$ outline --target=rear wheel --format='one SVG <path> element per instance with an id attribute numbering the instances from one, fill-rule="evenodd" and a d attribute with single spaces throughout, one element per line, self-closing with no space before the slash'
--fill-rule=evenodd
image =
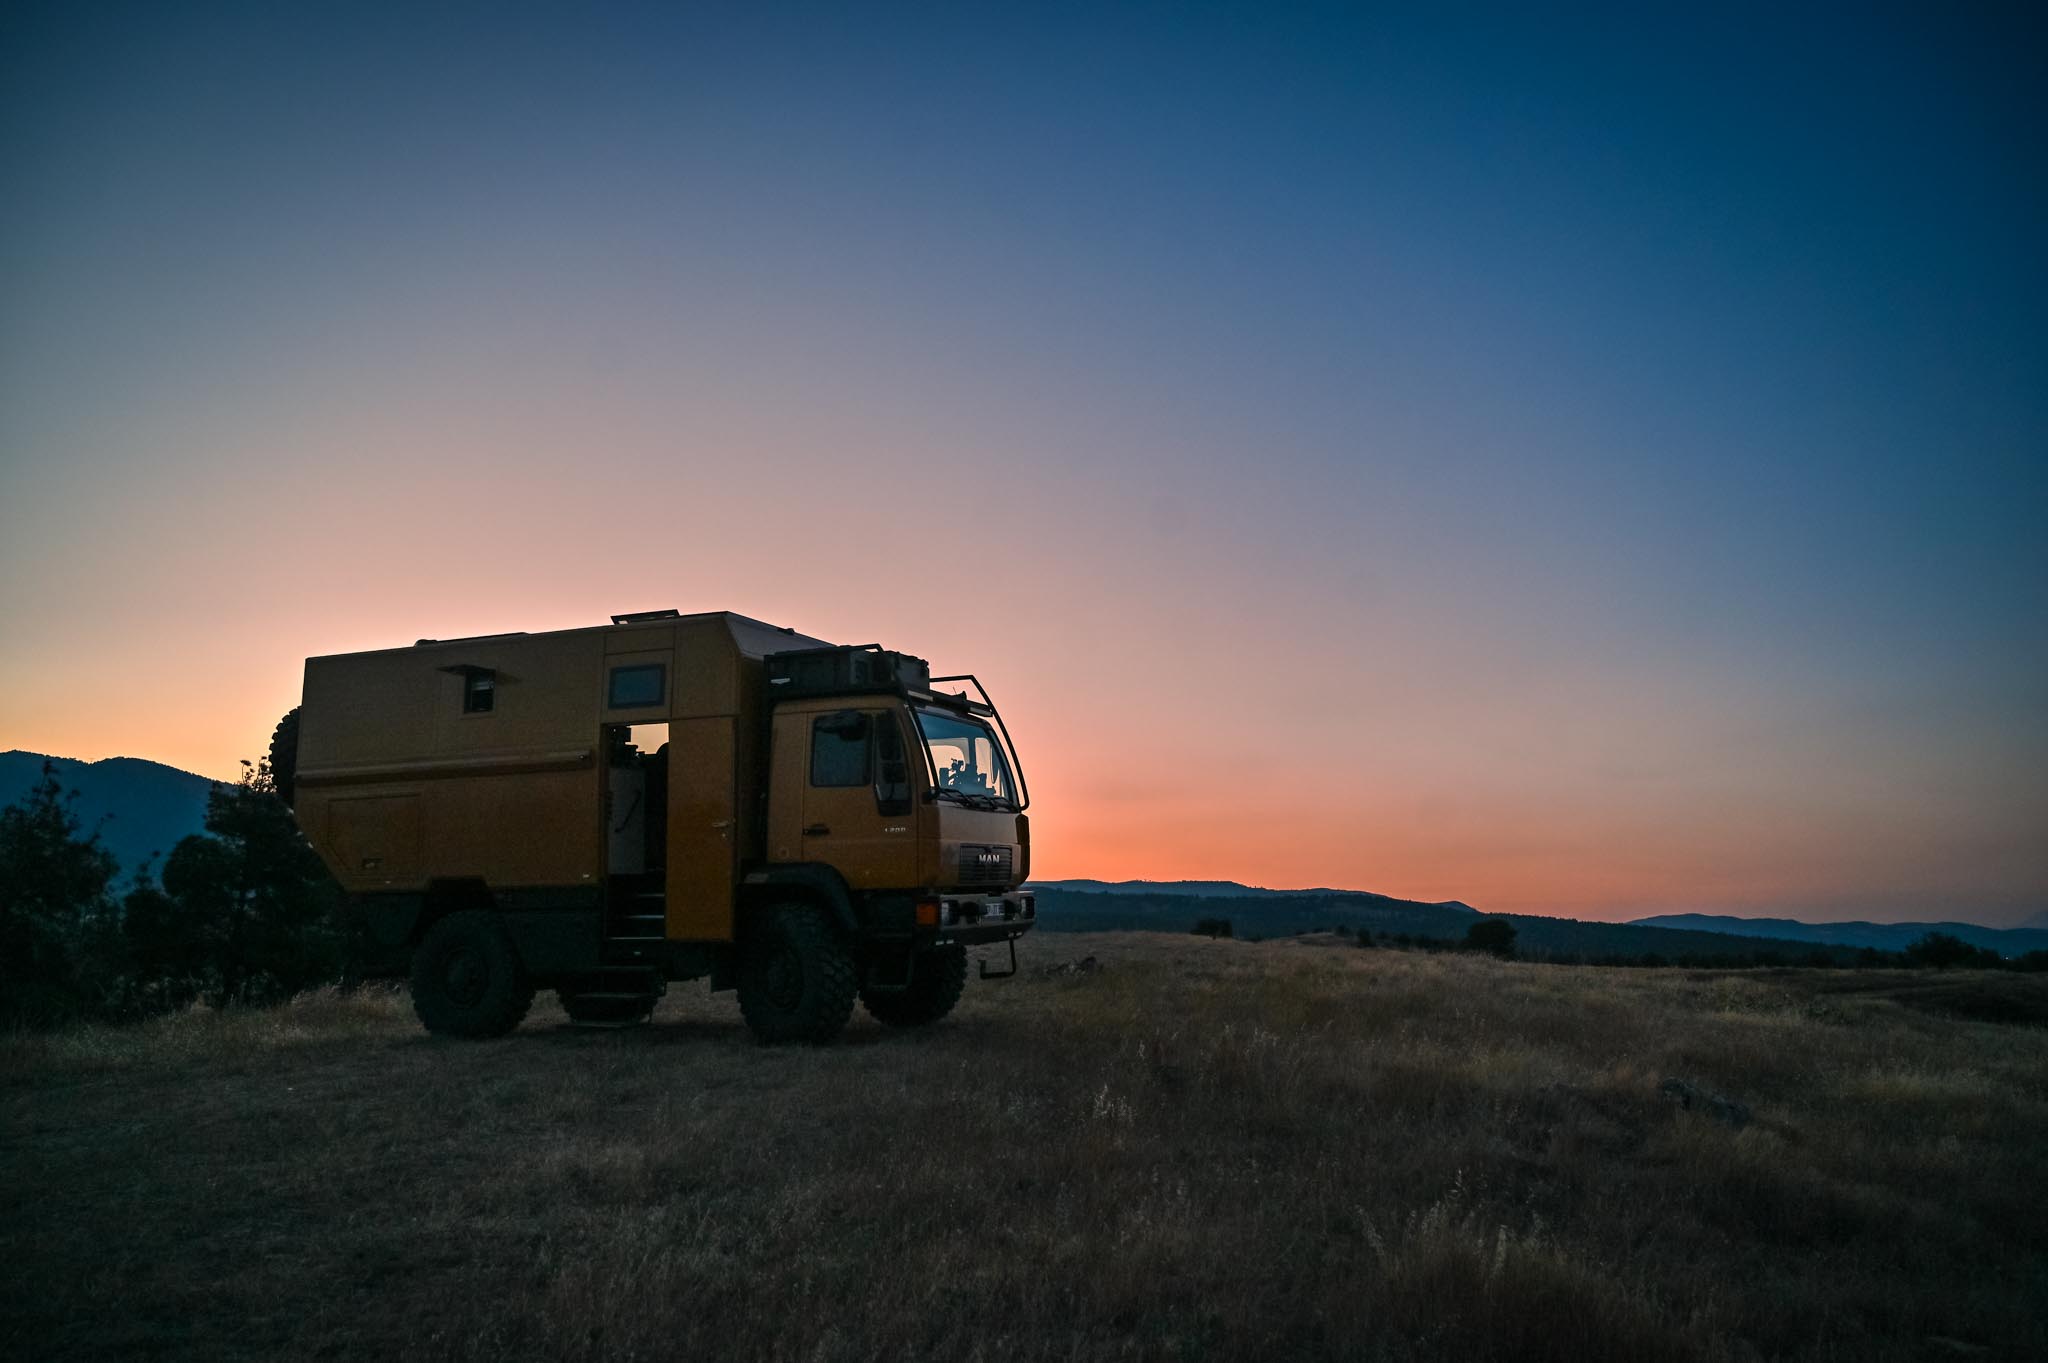
<path id="1" fill-rule="evenodd" d="M 840 933 L 821 910 L 804 904 L 782 904 L 763 912 L 755 922 L 743 947 L 737 990 L 741 1011 L 749 1027 L 763 1042 L 827 1042 L 837 1035 L 848 1021 L 857 990 L 853 958 Z"/>
<path id="2" fill-rule="evenodd" d="M 917 1026 L 930 1024 L 946 1016 L 960 1000 L 967 977 L 967 962 L 965 947 L 956 944 L 920 954 L 914 959 L 911 982 L 905 989 L 886 991 L 864 990 L 861 994 L 862 1004 L 875 1019 L 889 1026 Z"/>
<path id="3" fill-rule="evenodd" d="M 500 1036 L 516 1028 L 530 1007 L 534 989 L 505 931 L 489 910 L 466 910 L 447 915 L 432 926 L 413 954 L 411 992 L 416 1014 L 430 1033 L 476 1038 Z"/>

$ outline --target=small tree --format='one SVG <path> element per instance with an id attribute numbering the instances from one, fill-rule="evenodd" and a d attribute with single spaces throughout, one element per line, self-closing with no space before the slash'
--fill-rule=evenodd
<path id="1" fill-rule="evenodd" d="M 1467 931 L 1464 944 L 1467 950 L 1484 951 L 1503 958 L 1511 957 L 1515 954 L 1516 930 L 1512 924 L 1499 919 L 1488 919 L 1471 924 Z"/>
<path id="2" fill-rule="evenodd" d="M 2002 958 L 1995 952 L 1974 946 L 1951 934 L 1931 931 L 1919 938 L 1906 949 L 1904 956 L 1909 965 L 1945 969 L 1953 967 L 1995 967 L 2002 964 Z"/>
<path id="3" fill-rule="evenodd" d="M 203 998 L 215 1005 L 272 1002 L 342 975 L 347 945 L 339 892 L 276 794 L 267 760 L 246 768 L 235 786 L 215 785 L 209 795 L 204 832 L 181 839 L 164 862 L 160 887 L 141 882 L 123 901 L 122 936 L 130 969 L 124 1004 L 132 1012 L 157 1012 Z"/>
<path id="4" fill-rule="evenodd" d="M 1198 920 L 1193 929 L 1193 934 L 1216 938 L 1232 938 L 1233 932 L 1231 920 L 1224 918 L 1203 918 Z"/>
<path id="5" fill-rule="evenodd" d="M 215 950 L 208 924 L 189 903 L 173 897 L 153 881 L 139 882 L 122 900 L 120 935 L 125 969 L 117 1007 L 128 1016 L 144 1016 L 182 1008 L 205 994 L 213 983 Z"/>
<path id="6" fill-rule="evenodd" d="M 64 792 L 53 762 L 45 761 L 38 782 L 21 800 L 0 810 L 0 1017 L 13 1022 L 47 1023 L 79 1011 L 87 992 L 78 968 L 87 926 L 108 912 L 107 889 L 117 870 L 117 859 L 100 844 L 97 828 L 81 837 L 82 823 L 75 810 L 77 792 Z"/>

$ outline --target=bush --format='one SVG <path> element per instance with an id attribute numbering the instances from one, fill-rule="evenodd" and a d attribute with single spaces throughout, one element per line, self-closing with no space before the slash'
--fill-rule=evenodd
<path id="1" fill-rule="evenodd" d="M 45 1026 L 85 1010 L 90 1000 L 83 957 L 95 925 L 111 913 L 107 891 L 118 867 L 115 857 L 100 845 L 98 828 L 81 836 L 81 822 L 74 808 L 77 792 L 64 792 L 53 763 L 45 760 L 38 783 L 18 802 L 0 810 L 0 1021 Z"/>
<path id="2" fill-rule="evenodd" d="M 266 762 L 249 767 L 237 785 L 215 786 L 209 796 L 204 832 L 181 840 L 165 861 L 158 885 L 145 867 L 117 906 L 108 890 L 117 865 L 93 832 L 86 835 L 50 764 L 24 799 L 0 810 L 0 1020 L 39 1027 L 83 1016 L 128 1020 L 179 1009 L 199 999 L 213 1005 L 275 1002 L 342 976 L 348 944 L 340 892 L 280 801 Z"/>
<path id="3" fill-rule="evenodd" d="M 1202 935 L 1212 938 L 1231 938 L 1233 934 L 1231 920 L 1224 918 L 1204 918 L 1197 921 L 1192 931 L 1194 935 Z"/>
<path id="4" fill-rule="evenodd" d="M 1944 969 L 1955 967 L 1994 968 L 2003 964 L 2003 958 L 1991 950 L 1974 946 L 1951 934 L 1932 931 L 1914 942 L 1904 953 L 1906 963 L 1914 966 Z"/>
<path id="5" fill-rule="evenodd" d="M 1516 929 L 1511 923 L 1497 919 L 1487 919 L 1473 924 L 1468 928 L 1463 946 L 1469 950 L 1484 951 L 1502 958 L 1512 957 L 1515 953 Z"/>

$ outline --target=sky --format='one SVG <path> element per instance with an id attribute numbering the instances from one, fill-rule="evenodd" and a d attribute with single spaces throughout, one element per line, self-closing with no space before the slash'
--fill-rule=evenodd
<path id="1" fill-rule="evenodd" d="M 614 611 L 732 609 L 842 642 L 878 641 L 982 677 L 1004 710 L 1031 786 L 1035 874 L 1350 887 L 1591 919 L 1680 911 L 2014 922 L 2048 909 L 2048 30 L 2021 7 L 1611 7 L 1076 5 L 11 5 L 0 9 L 0 748 L 148 758 L 228 777 L 297 698 L 303 657 L 464 634 L 598 624 Z"/>

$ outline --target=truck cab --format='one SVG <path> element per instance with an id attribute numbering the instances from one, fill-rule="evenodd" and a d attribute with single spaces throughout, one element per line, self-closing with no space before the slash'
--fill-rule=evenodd
<path id="1" fill-rule="evenodd" d="M 434 1032 L 497 1036 L 520 1022 L 536 988 L 554 987 L 573 1020 L 614 1024 L 644 1020 L 669 982 L 700 977 L 737 992 L 745 1020 L 765 1040 L 826 1040 L 844 1026 L 857 999 L 884 1024 L 915 1027 L 943 1018 L 962 994 L 968 946 L 1003 946 L 1011 974 L 1017 938 L 1034 925 L 1024 778 L 1002 718 L 976 677 L 933 677 L 923 660 L 872 645 L 836 646 L 730 613 L 615 616 L 611 627 L 442 641 L 309 660 L 303 703 L 281 726 L 272 764 L 307 836 L 352 897 L 370 972 L 409 976 L 421 1021 Z"/>

